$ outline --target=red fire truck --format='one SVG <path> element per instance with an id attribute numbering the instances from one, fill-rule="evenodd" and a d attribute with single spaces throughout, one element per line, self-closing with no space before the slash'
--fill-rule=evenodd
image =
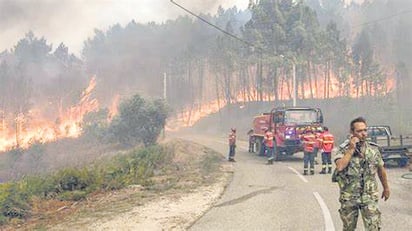
<path id="1" fill-rule="evenodd" d="M 295 153 L 303 150 L 302 142 L 301 142 L 300 137 L 304 130 L 308 129 L 308 128 L 319 131 L 323 128 L 323 116 L 321 111 L 319 108 L 305 107 L 281 107 L 272 109 L 269 113 L 264 113 L 254 117 L 253 124 L 253 129 L 254 133 L 251 135 L 254 137 L 257 153 L 261 152 L 264 134 L 266 129 L 269 129 L 273 132 L 275 141 L 275 160 L 279 160 L 284 156 L 292 155 Z"/>

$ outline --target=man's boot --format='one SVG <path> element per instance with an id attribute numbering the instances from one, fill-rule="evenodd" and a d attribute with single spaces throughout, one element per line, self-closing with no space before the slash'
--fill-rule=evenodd
<path id="1" fill-rule="evenodd" d="M 306 170 L 305 169 L 303 175 L 308 175 L 308 171 Z"/>
<path id="2" fill-rule="evenodd" d="M 322 170 L 318 173 L 321 174 L 326 174 L 326 168 L 322 168 Z"/>
<path id="3" fill-rule="evenodd" d="M 314 175 L 314 170 L 310 170 L 310 174 L 313 175 Z"/>
<path id="4" fill-rule="evenodd" d="M 331 174 L 332 172 L 332 168 L 330 166 L 328 169 L 328 174 Z"/>

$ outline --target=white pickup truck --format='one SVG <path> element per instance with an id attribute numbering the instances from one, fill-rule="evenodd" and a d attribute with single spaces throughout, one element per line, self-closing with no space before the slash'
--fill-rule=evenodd
<path id="1" fill-rule="evenodd" d="M 394 136 L 391 131 L 390 126 L 386 125 L 374 125 L 372 126 L 368 126 L 368 135 L 371 141 L 377 143 L 382 149 L 382 156 L 384 161 L 387 166 L 391 166 L 396 165 L 400 167 L 404 167 L 404 166 L 408 165 L 409 160 L 409 156 L 412 152 L 412 135 L 404 135 Z"/>

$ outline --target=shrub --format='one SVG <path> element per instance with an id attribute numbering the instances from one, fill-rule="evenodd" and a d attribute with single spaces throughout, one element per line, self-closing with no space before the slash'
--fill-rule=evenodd
<path id="1" fill-rule="evenodd" d="M 121 103 L 119 110 L 119 114 L 113 121 L 109 129 L 110 135 L 122 143 L 132 145 L 142 143 L 146 146 L 154 145 L 155 144 L 160 133 L 164 127 L 168 113 L 168 110 L 163 100 L 147 101 L 145 100 L 138 95 L 136 95 L 131 98 Z"/>
<path id="2" fill-rule="evenodd" d="M 120 155 L 114 158 L 108 163 L 102 163 L 98 166 L 80 169 L 72 168 L 63 169 L 53 175 L 45 176 L 35 176 L 22 178 L 20 181 L 0 184 L 0 224 L 6 223 L 15 220 L 23 219 L 29 216 L 31 211 L 30 203 L 34 197 L 46 199 L 51 198 L 56 198 L 62 200 L 71 200 L 76 201 L 84 199 L 91 192 L 102 189 L 105 190 L 111 190 L 123 188 L 127 185 L 136 184 L 147 185 L 151 183 L 150 177 L 154 175 L 155 171 L 164 167 L 172 157 L 165 147 L 159 146 L 151 146 L 151 147 L 140 149 L 136 149 L 125 155 Z"/>
<path id="3" fill-rule="evenodd" d="M 30 212 L 30 207 L 28 201 L 28 196 L 24 189 L 23 189 L 19 183 L 5 183 L 0 185 L 0 211 L 3 216 L 11 218 L 23 218 L 27 216 Z"/>
<path id="4" fill-rule="evenodd" d="M 86 190 L 86 188 L 91 187 L 95 181 L 94 182 L 94 177 L 92 173 L 86 168 L 78 169 L 72 168 L 68 168 L 63 170 L 59 171 L 55 177 L 56 188 L 57 192 L 71 191 L 78 190 Z"/>
<path id="5" fill-rule="evenodd" d="M 108 109 L 102 109 L 96 112 L 91 112 L 85 115 L 84 119 L 83 120 L 83 137 L 87 139 L 88 138 L 96 138 L 99 140 L 104 142 L 105 139 L 107 135 L 107 130 L 109 126 L 109 124 L 107 120 L 107 117 L 109 113 Z"/>

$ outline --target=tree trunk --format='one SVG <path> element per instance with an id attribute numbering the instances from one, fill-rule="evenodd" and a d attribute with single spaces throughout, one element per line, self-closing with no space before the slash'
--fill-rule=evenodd
<path id="1" fill-rule="evenodd" d="M 263 69 L 261 56 L 260 58 L 257 65 L 257 85 L 258 101 L 263 101 L 263 78 L 262 73 Z"/>
<path id="2" fill-rule="evenodd" d="M 333 61 L 329 61 L 328 69 L 327 82 L 326 84 L 325 82 L 326 87 L 326 91 L 327 99 L 331 98 L 330 97 L 330 90 L 331 80 L 330 82 L 331 78 L 332 66 L 334 66 L 330 63 Z"/>
<path id="3" fill-rule="evenodd" d="M 314 82 L 315 88 L 316 98 L 317 98 L 321 97 L 319 95 L 318 80 L 317 71 L 317 66 L 315 65 L 313 65 L 313 70 Z"/>
<path id="4" fill-rule="evenodd" d="M 326 64 L 324 74 L 324 82 L 323 97 L 325 100 L 327 96 L 326 91 L 327 93 L 327 80 L 329 65 L 329 61 L 326 61 Z"/>
<path id="5" fill-rule="evenodd" d="M 312 85 L 311 70 L 310 66 L 311 67 L 310 61 L 308 59 L 307 64 L 307 73 L 309 84 L 310 92 L 310 96 L 312 100 L 314 97 Z"/>

